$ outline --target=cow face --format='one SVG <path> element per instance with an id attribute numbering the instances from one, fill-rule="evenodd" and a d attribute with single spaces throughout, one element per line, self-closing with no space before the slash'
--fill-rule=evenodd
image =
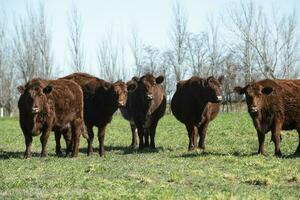
<path id="1" fill-rule="evenodd" d="M 25 99 L 27 112 L 29 112 L 33 115 L 37 114 L 43 111 L 44 110 L 45 112 L 45 108 L 47 103 L 47 99 L 46 95 L 52 92 L 52 87 L 48 85 L 48 86 L 43 87 L 41 83 L 38 82 L 40 81 L 32 81 L 32 84 L 26 84 L 26 86 L 19 86 L 18 89 L 21 94 L 24 95 Z"/>
<path id="2" fill-rule="evenodd" d="M 268 95 L 269 95 L 273 92 L 273 88 L 271 87 L 265 87 L 261 85 L 255 83 L 245 86 L 244 88 L 240 87 L 235 87 L 234 90 L 237 93 L 241 95 L 245 93 L 248 110 L 248 112 L 254 114 L 258 113 L 262 108 L 263 104 L 263 98 L 264 98 Z"/>
<path id="3" fill-rule="evenodd" d="M 140 81 L 139 79 L 139 84 L 138 84 L 142 93 L 144 94 L 144 96 L 148 102 L 151 102 L 153 100 L 154 96 L 155 89 L 157 85 L 157 84 L 161 84 L 164 80 L 164 77 L 162 76 L 158 76 L 156 79 L 153 75 L 149 74 L 144 75 L 146 76 L 141 77 Z"/>
<path id="4" fill-rule="evenodd" d="M 207 86 L 208 92 L 208 97 L 210 102 L 215 103 L 220 103 L 222 100 L 222 92 L 221 88 L 223 79 L 223 76 L 221 76 L 217 79 L 211 76 L 212 77 L 208 77 L 205 83 L 206 88 Z"/>
<path id="5" fill-rule="evenodd" d="M 127 87 L 125 83 L 121 81 L 118 81 L 113 84 L 113 87 L 115 93 L 116 93 L 118 100 L 118 106 L 120 107 L 124 107 L 126 105 L 127 99 Z"/>

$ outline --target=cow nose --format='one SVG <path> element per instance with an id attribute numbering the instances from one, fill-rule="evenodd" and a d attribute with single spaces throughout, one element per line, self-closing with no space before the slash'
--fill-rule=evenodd
<path id="1" fill-rule="evenodd" d="M 32 109 L 32 113 L 35 114 L 39 112 L 39 108 L 37 107 L 33 107 Z"/>
<path id="2" fill-rule="evenodd" d="M 125 102 L 123 101 L 119 101 L 118 104 L 119 107 L 124 107 L 125 106 Z"/>
<path id="3" fill-rule="evenodd" d="M 153 99 L 153 95 L 152 94 L 148 94 L 147 97 L 148 100 L 152 100 Z"/>
<path id="4" fill-rule="evenodd" d="M 254 113 L 258 112 L 258 108 L 255 106 L 251 106 L 250 109 L 251 112 Z"/>
<path id="5" fill-rule="evenodd" d="M 222 101 L 222 96 L 220 95 L 218 96 L 217 97 L 217 101 L 220 102 Z"/>

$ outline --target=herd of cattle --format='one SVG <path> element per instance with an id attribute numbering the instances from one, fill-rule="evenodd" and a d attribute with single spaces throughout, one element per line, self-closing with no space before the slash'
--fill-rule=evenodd
<path id="1" fill-rule="evenodd" d="M 24 85 L 17 87 L 21 94 L 18 102 L 20 125 L 24 135 L 26 147 L 24 157 L 27 158 L 31 156 L 32 137 L 41 134 L 40 140 L 42 145 L 41 157 L 47 156 L 47 142 L 51 131 L 55 132 L 56 152 L 58 156 L 62 155 L 60 140 L 62 135 L 66 143 L 66 156 L 77 157 L 79 150 L 79 143 L 81 134 L 87 132 L 84 136 L 88 142 L 87 154 L 91 155 L 94 151 L 92 145 L 94 138 L 93 126 L 97 126 L 98 130 L 99 152 L 100 156 L 104 156 L 104 142 L 106 125 L 112 120 L 113 115 L 119 107 L 123 117 L 130 122 L 132 137 L 131 147 L 139 146 L 139 149 L 148 148 L 155 148 L 155 137 L 157 124 L 166 111 L 166 98 L 161 84 L 164 80 L 163 76 L 154 77 L 151 73 L 140 77 L 134 77 L 126 83 L 119 81 L 112 83 L 106 81 L 85 73 L 75 73 L 55 80 L 33 79 Z M 245 94 L 248 110 L 258 135 L 259 146 L 258 153 L 264 154 L 264 146 L 265 134 L 270 131 L 275 145 L 275 156 L 281 156 L 280 146 L 281 138 L 281 130 L 289 130 L 296 129 L 299 134 L 299 143 L 295 153 L 300 155 L 300 80 L 266 80 L 253 82 L 243 87 L 235 87 L 234 91 L 239 94 Z M 194 76 L 187 80 L 179 81 L 174 95 L 171 102 L 171 109 L 176 119 L 185 124 L 188 133 L 189 141 L 188 149 L 192 150 L 198 147 L 205 150 L 205 138 L 208 125 L 218 114 L 222 100 L 221 89 L 223 77 L 216 78 L 212 77 L 202 78 Z"/>

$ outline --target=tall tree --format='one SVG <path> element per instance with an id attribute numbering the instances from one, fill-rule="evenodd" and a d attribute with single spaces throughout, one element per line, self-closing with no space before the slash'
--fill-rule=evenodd
<path id="1" fill-rule="evenodd" d="M 175 76 L 175 80 L 178 81 L 184 78 L 184 77 L 187 72 L 187 68 L 184 63 L 186 59 L 187 53 L 187 49 L 186 45 L 188 36 L 187 24 L 188 18 L 187 20 L 187 15 L 183 6 L 179 1 L 175 1 L 173 5 L 172 12 L 173 16 L 173 21 L 171 29 L 170 38 L 171 46 L 171 50 L 168 55 L 169 57 L 169 62 Z"/>
<path id="2" fill-rule="evenodd" d="M 51 40 L 51 33 L 47 25 L 46 20 L 44 5 L 41 3 L 38 9 L 32 8 L 27 7 L 25 16 L 19 18 L 19 20 L 15 21 L 14 28 L 15 33 L 13 36 L 13 47 L 15 55 L 14 59 L 18 68 L 20 72 L 22 81 L 23 83 L 37 76 L 46 78 L 51 76 L 52 70 L 52 63 Z"/>
<path id="3" fill-rule="evenodd" d="M 85 70 L 85 60 L 84 47 L 82 41 L 82 35 L 83 25 L 81 15 L 77 7 L 74 2 L 69 18 L 68 24 L 70 37 L 69 40 L 69 49 L 71 58 L 70 62 L 71 66 L 74 71 L 81 72 Z"/>

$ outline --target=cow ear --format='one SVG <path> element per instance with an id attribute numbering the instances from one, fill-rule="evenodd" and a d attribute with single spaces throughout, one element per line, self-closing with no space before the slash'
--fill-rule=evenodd
<path id="1" fill-rule="evenodd" d="M 164 76 L 158 76 L 155 81 L 156 81 L 157 84 L 159 84 L 163 82 L 164 80 Z"/>
<path id="2" fill-rule="evenodd" d="M 224 76 L 222 75 L 218 77 L 218 81 L 222 84 L 224 79 Z"/>
<path id="3" fill-rule="evenodd" d="M 134 81 L 138 82 L 139 80 L 140 79 L 136 76 L 135 76 L 131 79 Z"/>
<path id="4" fill-rule="evenodd" d="M 104 89 L 107 90 L 111 89 L 113 85 L 114 84 L 108 83 L 110 82 L 105 82 L 104 85 Z"/>
<path id="5" fill-rule="evenodd" d="M 47 86 L 44 88 L 43 87 L 43 92 L 44 94 L 48 94 L 51 93 L 52 89 L 53 89 L 52 86 L 49 85 Z"/>
<path id="6" fill-rule="evenodd" d="M 130 81 L 126 84 L 127 86 L 127 90 L 130 92 L 134 91 L 137 87 L 137 84 L 133 83 L 135 82 Z"/>
<path id="7" fill-rule="evenodd" d="M 25 87 L 22 85 L 18 86 L 17 88 L 20 93 L 20 94 L 24 94 L 25 90 Z"/>
<path id="8" fill-rule="evenodd" d="M 264 87 L 261 91 L 262 93 L 268 95 L 272 93 L 273 92 L 273 88 L 271 87 Z"/>
<path id="9" fill-rule="evenodd" d="M 238 86 L 234 88 L 234 92 L 235 92 L 241 95 L 245 93 L 245 92 L 244 88 Z"/>

